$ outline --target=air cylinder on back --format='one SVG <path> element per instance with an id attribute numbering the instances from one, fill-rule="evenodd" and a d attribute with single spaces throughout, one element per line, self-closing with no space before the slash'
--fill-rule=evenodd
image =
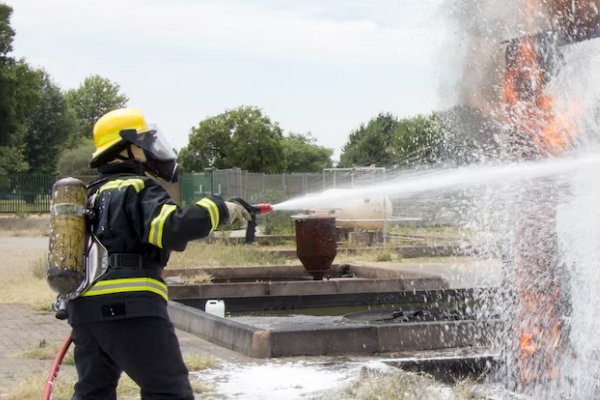
<path id="1" fill-rule="evenodd" d="M 61 296 L 75 292 L 85 279 L 85 265 L 84 260 L 86 223 L 85 214 L 87 199 L 86 185 L 81 181 L 74 178 L 63 178 L 54 183 L 52 190 L 52 199 L 50 217 L 50 227 L 47 278 L 50 287 Z"/>

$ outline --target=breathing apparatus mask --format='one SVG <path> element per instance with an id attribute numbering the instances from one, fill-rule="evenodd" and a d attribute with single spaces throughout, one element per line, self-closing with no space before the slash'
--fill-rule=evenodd
<path id="1" fill-rule="evenodd" d="M 145 161 L 140 161 L 147 173 L 173 183 L 178 181 L 179 167 L 177 161 L 177 154 L 166 138 L 156 126 L 150 126 L 148 131 L 139 133 L 134 129 L 121 130 L 120 135 L 124 141 L 134 145 L 142 149 L 145 157 Z M 129 153 L 132 158 L 131 149 L 128 149 Z"/>

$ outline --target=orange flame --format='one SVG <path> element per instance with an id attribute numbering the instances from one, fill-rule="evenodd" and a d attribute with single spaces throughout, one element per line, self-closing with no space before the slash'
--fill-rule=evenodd
<path id="1" fill-rule="evenodd" d="M 540 263 L 533 267 L 536 271 L 520 271 L 517 282 L 521 287 L 519 291 L 520 306 L 518 322 L 519 336 L 519 352 L 518 356 L 519 376 L 522 383 L 528 383 L 543 379 L 552 379 L 557 378 L 559 374 L 556 366 L 557 350 L 561 341 L 561 326 L 558 305 L 560 298 L 560 286 L 556 283 L 549 285 L 534 285 L 530 282 L 538 274 L 543 274 L 547 268 L 552 268 L 550 264 Z"/>
<path id="2" fill-rule="evenodd" d="M 558 112 L 554 99 L 544 91 L 544 69 L 540 66 L 535 46 L 536 36 L 522 38 L 517 44 L 517 48 L 512 58 L 513 62 L 505 74 L 502 96 L 503 101 L 507 108 L 508 119 L 513 128 L 528 137 L 531 145 L 540 153 L 549 156 L 556 156 L 564 153 L 572 143 L 576 135 L 576 129 L 574 118 L 577 113 L 577 108 L 573 106 L 561 113 Z"/>
<path id="3" fill-rule="evenodd" d="M 547 92 L 545 86 L 550 78 L 547 52 L 553 44 L 544 41 L 551 38 L 541 33 L 512 40 L 507 49 L 507 66 L 502 85 L 501 99 L 505 121 L 511 128 L 517 146 L 524 146 L 512 150 L 539 157 L 559 156 L 567 151 L 577 136 L 576 117 L 582 112 L 576 104 L 562 105 Z M 518 249 L 515 264 L 518 268 L 516 282 L 520 304 L 517 324 L 519 352 L 518 359 L 520 381 L 525 383 L 558 377 L 557 361 L 561 340 L 560 285 L 556 283 L 538 284 L 536 276 L 553 277 L 556 271 L 552 255 L 556 250 L 555 245 L 549 242 L 541 247 L 523 240 L 523 248 Z M 567 44 L 600 36 L 600 0 L 524 0 L 525 26 L 526 31 L 541 31 L 549 28 Z M 536 230 L 550 232 L 554 227 L 537 220 L 528 237 L 537 238 Z M 543 28 L 539 24 L 542 19 L 547 23 Z M 526 222 L 520 221 L 521 225 L 526 226 Z"/>

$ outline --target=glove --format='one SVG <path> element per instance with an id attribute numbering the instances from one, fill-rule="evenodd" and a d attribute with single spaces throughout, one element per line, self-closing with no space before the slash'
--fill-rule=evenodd
<path id="1" fill-rule="evenodd" d="M 237 202 L 229 201 L 225 201 L 225 204 L 228 210 L 229 218 L 226 225 L 230 225 L 236 222 L 250 221 L 251 220 L 251 216 L 249 211 Z"/>

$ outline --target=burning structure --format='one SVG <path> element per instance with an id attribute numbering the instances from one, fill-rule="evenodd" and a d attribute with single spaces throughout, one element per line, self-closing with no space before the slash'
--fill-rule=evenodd
<path id="1" fill-rule="evenodd" d="M 556 81 L 564 69 L 568 69 L 564 55 L 579 43 L 600 37 L 600 0 L 513 0 L 505 2 L 470 0 L 456 0 L 458 19 L 462 32 L 468 36 L 463 40 L 464 56 L 461 101 L 468 107 L 479 110 L 490 118 L 498 129 L 492 130 L 502 158 L 512 161 L 525 160 L 541 160 L 565 156 L 582 141 L 579 123 L 585 111 L 578 102 L 577 93 L 566 96 L 556 96 Z M 510 290 L 504 301 L 508 301 L 512 326 L 503 335 L 503 340 L 513 342 L 507 346 L 507 374 L 512 376 L 514 385 L 525 390 L 560 377 L 561 350 L 567 348 L 570 333 L 564 322 L 569 313 L 570 293 L 562 272 L 557 226 L 556 208 L 561 194 L 556 190 L 539 189 L 531 185 L 516 192 L 518 209 L 511 209 L 507 229 L 511 231 L 505 256 Z"/>
<path id="2" fill-rule="evenodd" d="M 574 43 L 595 38 L 600 36 L 600 1 L 589 1 L 577 0 L 561 1 L 527 0 L 526 10 L 532 25 L 535 15 L 549 14 L 552 29 L 510 40 L 507 45 L 505 58 L 506 68 L 502 90 L 503 115 L 512 128 L 510 152 L 526 158 L 553 156 L 559 156 L 567 150 L 576 135 L 574 120 L 577 110 L 576 104 L 571 104 L 561 110 L 557 109 L 553 97 L 546 92 L 545 88 L 560 67 L 563 47 Z"/>
<path id="3" fill-rule="evenodd" d="M 510 157 L 521 159 L 536 159 L 562 156 L 570 149 L 577 135 L 575 117 L 578 111 L 575 103 L 557 107 L 555 100 L 545 89 L 561 66 L 563 48 L 571 44 L 600 36 L 600 1 L 587 1 L 577 0 L 561 1 L 528 0 L 525 4 L 526 23 L 534 25 L 536 16 L 547 15 L 551 29 L 510 40 L 507 44 L 505 53 L 506 71 L 503 80 L 500 115 L 507 127 L 506 150 Z M 529 198 L 527 210 L 523 210 L 517 223 L 516 240 L 512 250 L 512 264 L 514 268 L 514 291 L 518 298 L 515 325 L 516 332 L 519 339 L 517 362 L 518 379 L 522 385 L 558 378 L 559 374 L 557 359 L 559 355 L 557 350 L 567 334 L 562 331 L 562 321 L 568 305 L 568 291 L 561 283 L 557 253 L 556 222 L 553 199 L 539 202 L 540 193 L 533 190 L 524 195 Z"/>

